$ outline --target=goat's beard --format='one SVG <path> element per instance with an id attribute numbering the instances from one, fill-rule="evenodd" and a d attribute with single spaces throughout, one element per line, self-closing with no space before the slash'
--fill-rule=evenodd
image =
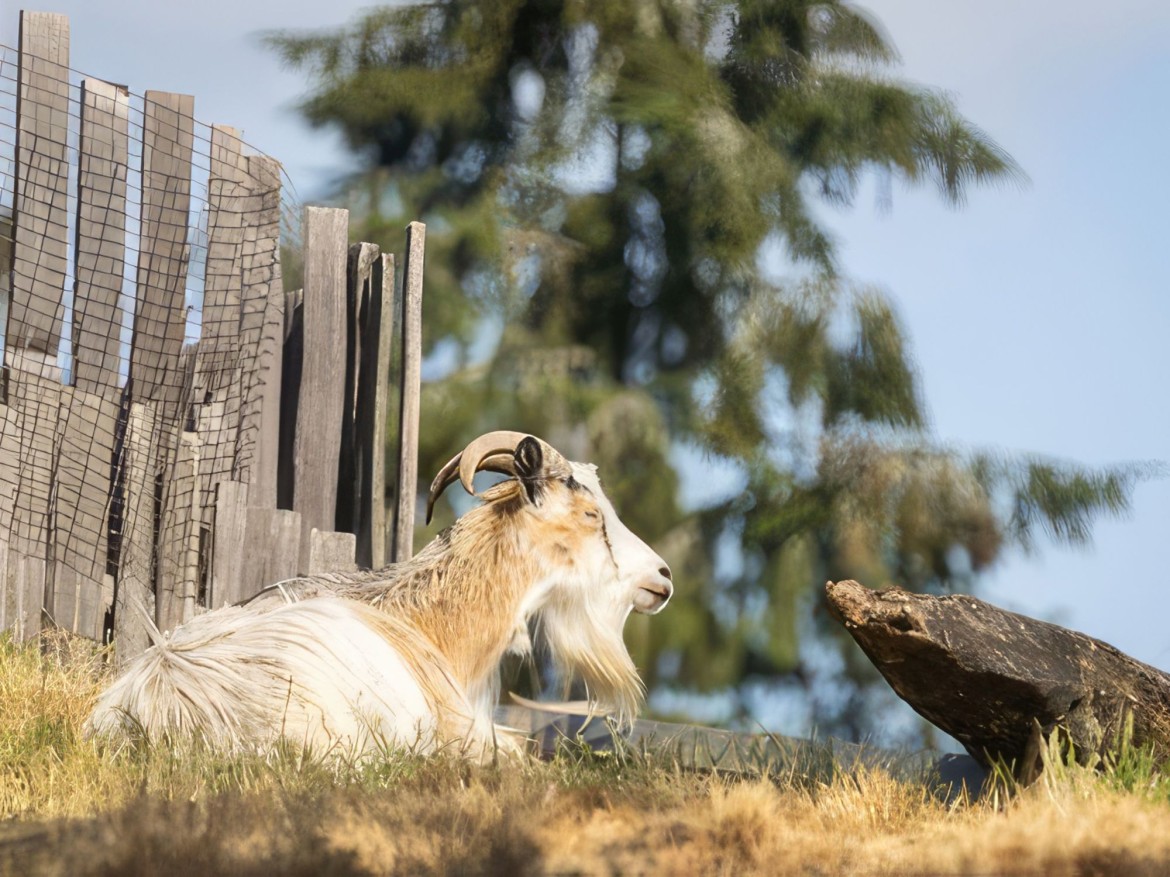
<path id="1" fill-rule="evenodd" d="M 644 699 L 644 687 L 623 640 L 622 632 L 629 610 L 622 611 L 604 607 L 593 607 L 587 601 L 553 600 L 541 610 L 538 628 L 540 636 L 548 650 L 554 668 L 564 683 L 566 696 L 572 680 L 579 679 L 584 683 L 589 701 L 599 714 L 610 714 L 620 726 L 628 727 L 639 711 Z"/>

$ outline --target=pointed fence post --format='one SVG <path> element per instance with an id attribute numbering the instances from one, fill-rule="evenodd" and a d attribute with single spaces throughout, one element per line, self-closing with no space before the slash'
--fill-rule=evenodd
<path id="1" fill-rule="evenodd" d="M 302 515 L 301 566 L 308 569 L 310 536 L 313 529 L 331 533 L 335 527 L 338 489 L 337 476 L 345 404 L 346 352 L 346 276 L 348 211 L 307 206 L 304 216 L 304 246 L 305 250 L 302 365 L 294 444 L 294 473 L 293 508 Z"/>
<path id="2" fill-rule="evenodd" d="M 407 250 L 403 268 L 403 286 L 401 319 L 402 329 L 401 412 L 399 423 L 399 451 L 396 508 L 392 562 L 409 560 L 413 552 L 413 537 L 417 487 L 421 353 L 423 274 L 426 226 L 419 222 L 412 222 L 406 228 Z"/>

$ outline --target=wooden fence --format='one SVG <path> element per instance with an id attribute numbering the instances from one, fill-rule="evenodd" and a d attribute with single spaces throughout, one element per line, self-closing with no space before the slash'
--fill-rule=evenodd
<path id="1" fill-rule="evenodd" d="M 0 629 L 22 640 L 51 625 L 99 641 L 114 636 L 121 658 L 144 648 L 148 622 L 165 631 L 205 609 L 244 599 L 266 585 L 295 575 L 382 564 L 409 556 L 414 514 L 419 330 L 425 228 L 414 222 L 406 231 L 405 293 L 395 294 L 395 260 L 370 243 L 349 246 L 346 211 L 308 207 L 302 215 L 304 291 L 284 292 L 281 269 L 281 170 L 275 159 L 251 153 L 233 128 L 195 122 L 192 97 L 149 90 L 142 94 L 70 71 L 68 20 L 58 14 L 21 13 L 19 50 L 0 47 L 0 238 L 0 301 L 6 314 L 0 399 Z M 388 477 L 385 429 L 391 398 L 388 378 L 394 329 L 409 366 L 397 368 L 410 391 L 402 392 L 397 477 Z M 384 484 L 407 484 L 388 523 Z"/>

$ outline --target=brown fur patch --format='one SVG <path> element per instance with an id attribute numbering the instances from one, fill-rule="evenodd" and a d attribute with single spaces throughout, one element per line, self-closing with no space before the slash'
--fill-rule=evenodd
<path id="1" fill-rule="evenodd" d="M 522 514 L 525 503 L 520 485 L 513 480 L 497 484 L 483 493 L 485 504 L 468 512 L 447 531 L 443 543 L 433 542 L 410 562 L 389 568 L 341 590 L 344 596 L 365 602 L 410 622 L 446 657 L 455 679 L 463 686 L 473 685 L 495 671 L 510 641 L 521 600 L 547 563 L 536 546 L 551 544 L 537 530 L 538 520 Z"/>

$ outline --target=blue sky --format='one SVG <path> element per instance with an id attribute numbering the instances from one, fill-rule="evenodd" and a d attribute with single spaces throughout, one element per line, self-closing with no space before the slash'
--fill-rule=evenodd
<path id="1" fill-rule="evenodd" d="M 945 210 L 930 193 L 896 192 L 892 212 L 878 216 L 865 205 L 833 221 L 843 241 L 843 260 L 854 274 L 892 290 L 909 327 L 938 437 L 958 444 L 1037 452 L 1092 463 L 1170 459 L 1170 410 L 1163 387 L 1170 372 L 1170 351 L 1163 336 L 1170 327 L 1170 264 L 1167 260 L 1165 198 L 1170 182 L 1165 150 L 1170 123 L 1163 107 L 1170 83 L 1170 5 L 1152 2 L 1037 4 L 875 0 L 870 5 L 902 51 L 904 76 L 954 93 L 965 113 L 1006 147 L 1031 177 L 1027 188 L 974 192 L 962 212 Z M 1157 666 L 1170 667 L 1170 639 L 1157 610 L 1165 602 L 1170 483 L 1162 480 L 1139 485 L 1131 517 L 1099 526 L 1093 551 L 1046 548 L 1038 559 L 1015 558 L 992 575 L 985 593 L 993 601 L 1075 626 Z"/>
<path id="2" fill-rule="evenodd" d="M 903 0 L 875 0 L 863 5 L 878 17 L 903 55 L 898 77 L 945 89 L 962 109 L 1015 157 L 1031 178 L 1025 187 L 973 191 L 964 210 L 949 210 L 929 191 L 895 190 L 892 210 L 878 211 L 873 189 L 865 189 L 852 211 L 825 211 L 839 238 L 843 264 L 854 277 L 888 289 L 900 306 L 921 371 L 935 435 L 955 446 L 1041 453 L 1094 464 L 1170 459 L 1170 409 L 1164 388 L 1170 371 L 1167 222 L 1170 61 L 1170 5 L 1158 0 L 1046 3 Z M 338 26 L 366 4 L 300 0 L 184 3 L 156 0 L 145 13 L 139 0 L 61 0 L 50 7 L 71 17 L 73 68 L 142 90 L 150 88 L 195 94 L 197 119 L 242 127 L 247 142 L 282 160 L 300 199 L 309 200 L 344 162 L 336 137 L 301 126 L 290 106 L 304 84 L 259 47 L 254 34 L 269 27 L 309 28 Z M 1170 479 L 1139 485 L 1130 517 L 1101 524 L 1091 551 L 1044 547 L 1037 558 L 1012 557 L 989 577 L 984 595 L 1002 605 L 1077 627 L 1155 665 L 1170 669 L 1170 635 L 1162 620 L 1170 523 Z M 0 4 L 0 42 L 15 46 L 18 5 L 7 0 Z"/>

